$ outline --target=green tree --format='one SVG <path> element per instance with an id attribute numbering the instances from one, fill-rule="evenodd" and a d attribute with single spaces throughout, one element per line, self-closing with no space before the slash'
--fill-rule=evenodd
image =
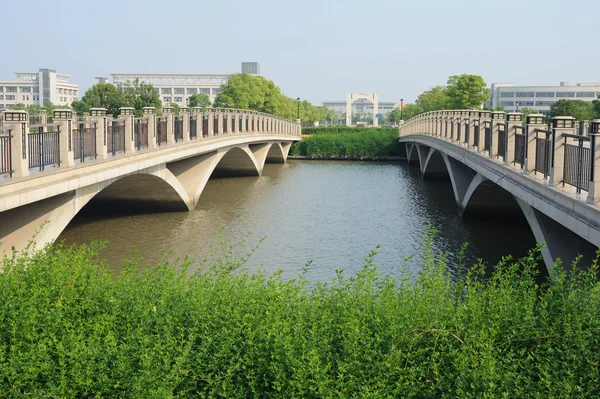
<path id="1" fill-rule="evenodd" d="M 75 100 L 72 104 L 73 109 L 81 116 L 83 112 L 87 112 L 92 108 L 106 108 L 108 113 L 117 116 L 120 114 L 119 108 L 125 106 L 125 103 L 122 91 L 119 90 L 111 84 L 96 84 L 86 91 L 80 102 Z"/>
<path id="2" fill-rule="evenodd" d="M 255 76 L 243 73 L 231 75 L 227 83 L 221 87 L 222 90 L 216 98 L 214 102 L 214 107 L 235 108 L 245 109 L 275 114 L 277 114 L 279 106 L 283 99 L 278 87 L 272 82 L 260 76 Z"/>
<path id="3" fill-rule="evenodd" d="M 463 74 L 459 75 L 450 76 L 448 80 L 448 85 L 445 90 L 447 97 L 447 107 L 453 109 L 480 109 L 485 102 L 489 99 L 490 91 L 482 77 L 478 75 Z"/>
<path id="4" fill-rule="evenodd" d="M 211 102 L 209 98 L 206 94 L 200 93 L 199 94 L 195 94 L 189 97 L 189 106 L 190 108 L 197 107 L 201 107 L 205 108 L 207 107 L 211 107 Z"/>
<path id="5" fill-rule="evenodd" d="M 594 118 L 596 119 L 600 119 L 600 96 L 599 98 L 593 101 L 592 104 L 593 109 L 594 113 Z"/>
<path id="6" fill-rule="evenodd" d="M 147 84 L 136 79 L 132 85 L 128 80 L 119 90 L 122 94 L 124 106 L 133 107 L 136 116 L 143 116 L 143 107 L 155 107 L 160 112 L 162 105 L 158 91 L 151 84 Z"/>
<path id="7" fill-rule="evenodd" d="M 167 104 L 169 105 L 167 106 L 170 106 L 174 108 L 174 113 L 175 115 L 179 115 L 179 105 L 177 103 L 171 102 Z"/>
<path id="8" fill-rule="evenodd" d="M 424 111 L 420 105 L 416 104 L 405 104 L 401 111 L 403 121 L 404 120 L 408 120 L 424 112 Z"/>
<path id="9" fill-rule="evenodd" d="M 447 107 L 448 99 L 447 95 L 446 88 L 442 86 L 436 86 L 426 91 L 419 95 L 415 103 L 421 107 L 425 113 L 426 112 L 445 109 Z"/>
<path id="10" fill-rule="evenodd" d="M 558 116 L 570 116 L 574 117 L 577 121 L 586 120 L 590 120 L 594 118 L 594 104 L 580 100 L 559 100 L 552 105 L 548 114 L 550 118 Z"/>
<path id="11" fill-rule="evenodd" d="M 400 123 L 401 119 L 401 114 L 400 109 L 396 108 L 387 114 L 387 118 L 390 123 L 395 125 L 396 124 Z"/>

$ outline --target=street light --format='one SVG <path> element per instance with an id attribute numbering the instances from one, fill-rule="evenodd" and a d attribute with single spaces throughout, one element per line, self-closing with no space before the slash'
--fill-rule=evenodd
<path id="1" fill-rule="evenodd" d="M 402 121 L 403 119 L 403 98 L 401 98 L 400 109 L 400 115 Z"/>
<path id="2" fill-rule="evenodd" d="M 297 115 L 297 119 L 300 119 L 300 99 L 298 96 L 297 101 L 298 108 Z"/>
<path id="3" fill-rule="evenodd" d="M 520 103 L 517 101 L 516 103 L 515 101 L 516 108 L 516 112 L 519 112 L 519 107 Z"/>

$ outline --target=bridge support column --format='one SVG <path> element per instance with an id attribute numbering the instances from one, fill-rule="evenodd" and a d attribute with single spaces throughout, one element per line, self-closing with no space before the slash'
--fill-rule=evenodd
<path id="1" fill-rule="evenodd" d="M 97 159 L 108 159 L 107 144 L 107 115 L 106 117 L 107 110 L 104 108 L 91 108 L 90 111 L 90 122 L 95 123 L 96 125 L 96 149 Z"/>
<path id="2" fill-rule="evenodd" d="M 180 112 L 179 116 L 182 120 L 183 124 L 183 142 L 188 142 L 191 140 L 190 137 L 190 121 L 189 108 L 185 107 L 180 107 L 179 112 Z"/>
<path id="3" fill-rule="evenodd" d="M 600 202 L 600 119 L 596 119 L 591 122 L 591 130 L 590 135 L 591 147 L 591 169 L 590 184 L 587 201 L 588 203 L 593 204 Z"/>
<path id="4" fill-rule="evenodd" d="M 143 115 L 146 119 L 148 124 L 148 148 L 156 148 L 157 144 L 156 135 L 156 121 L 157 123 L 156 108 L 154 107 L 143 107 Z"/>
<path id="5" fill-rule="evenodd" d="M 489 154 L 490 158 L 497 159 L 498 151 L 496 147 L 498 140 L 500 128 L 501 125 L 504 125 L 505 121 L 505 112 L 494 111 L 492 113 L 492 117 L 490 129 L 491 129 L 490 146 Z"/>
<path id="6" fill-rule="evenodd" d="M 575 121 L 573 117 L 561 116 L 559 117 L 554 117 L 553 120 L 552 148 L 550 174 L 549 181 L 549 186 L 557 186 L 562 182 L 564 175 L 564 170 L 565 166 L 564 161 L 565 148 L 564 144 L 564 134 L 575 134 Z"/>
<path id="7" fill-rule="evenodd" d="M 167 129 L 166 128 L 167 134 L 167 144 L 171 144 L 175 143 L 174 128 L 175 115 L 173 107 L 167 106 L 169 107 L 163 107 L 163 116 L 165 116 Z"/>
<path id="8" fill-rule="evenodd" d="M 72 140 L 72 130 L 74 126 L 73 119 L 73 112 L 70 110 L 62 109 L 54 110 L 53 122 L 58 125 L 59 133 L 59 146 L 61 167 L 70 167 L 74 166 L 74 154 Z"/>
<path id="9" fill-rule="evenodd" d="M 536 156 L 536 136 L 536 129 L 546 129 L 547 127 L 544 123 L 544 115 L 540 114 L 532 114 L 527 116 L 526 120 L 527 126 L 526 135 L 527 133 L 526 142 L 526 149 L 524 171 L 526 173 L 530 173 L 534 172 L 535 168 Z"/>
<path id="10" fill-rule="evenodd" d="M 130 107 L 120 107 L 120 115 L 119 119 L 124 122 L 125 138 L 125 153 L 132 153 L 136 150 L 135 146 L 134 129 L 134 108 Z"/>
<path id="11" fill-rule="evenodd" d="M 506 132 L 507 138 L 507 142 L 505 162 L 506 165 L 510 165 L 515 162 L 516 156 L 515 152 L 516 148 L 516 139 L 515 135 L 518 126 L 522 126 L 523 117 L 522 113 L 513 112 L 515 113 L 508 113 L 507 116 Z"/>
<path id="12" fill-rule="evenodd" d="M 3 127 L 9 128 L 12 136 L 11 143 L 11 158 L 13 173 L 13 177 L 25 177 L 29 176 L 28 145 L 28 138 L 27 134 L 29 130 L 28 125 L 28 114 L 26 111 L 16 110 L 2 112 Z M 63 140 L 61 137 L 61 145 Z"/>

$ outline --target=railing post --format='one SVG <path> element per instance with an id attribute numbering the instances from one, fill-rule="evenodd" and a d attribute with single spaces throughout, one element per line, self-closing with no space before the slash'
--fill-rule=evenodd
<path id="1" fill-rule="evenodd" d="M 221 136 L 224 134 L 223 123 L 224 118 L 223 117 L 223 110 L 222 108 L 216 108 L 218 125 L 217 133 L 220 137 Z"/>
<path id="2" fill-rule="evenodd" d="M 107 130 L 108 126 L 107 109 L 103 108 L 90 108 L 90 114 L 89 118 L 90 122 L 96 124 L 95 140 L 96 148 L 96 153 L 97 159 L 101 159 L 100 160 L 108 158 L 107 143 Z"/>
<path id="3" fill-rule="evenodd" d="M 182 128 L 183 132 L 182 131 L 183 137 L 183 142 L 188 142 L 191 140 L 190 135 L 190 121 L 189 108 L 187 107 L 180 107 L 179 110 L 179 118 L 182 119 L 183 124 Z"/>
<path id="4" fill-rule="evenodd" d="M 485 140 L 486 126 L 489 126 L 491 123 L 491 113 L 488 111 L 479 111 L 479 133 L 477 153 L 484 153 L 485 149 Z"/>
<path id="5" fill-rule="evenodd" d="M 591 145 L 590 150 L 591 154 L 590 159 L 590 182 L 588 194 L 587 203 L 592 204 L 597 204 L 600 200 L 600 119 L 592 120 L 589 133 Z"/>
<path id="6" fill-rule="evenodd" d="M 526 119 L 527 126 L 526 135 L 527 133 L 526 142 L 526 151 L 525 158 L 524 173 L 530 173 L 535 171 L 536 160 L 537 136 L 536 130 L 541 129 L 545 130 L 547 126 L 544 122 L 544 115 L 540 114 L 529 114 Z"/>
<path id="7" fill-rule="evenodd" d="M 157 147 L 157 137 L 156 139 L 157 129 L 156 125 L 157 121 L 156 108 L 154 107 L 143 107 L 143 115 L 146 119 L 148 124 L 148 149 L 155 148 Z"/>
<path id="8" fill-rule="evenodd" d="M 490 146 L 489 157 L 496 158 L 496 154 L 495 151 L 498 151 L 494 147 L 494 143 L 497 143 L 498 138 L 500 129 L 500 126 L 505 124 L 505 113 L 500 111 L 492 112 L 491 128 Z"/>
<path id="9" fill-rule="evenodd" d="M 213 108 L 209 107 L 208 106 L 205 110 L 205 115 L 207 119 L 208 123 L 207 124 L 207 128 L 208 132 L 205 133 L 207 133 L 207 137 L 213 137 L 214 133 L 214 119 Z"/>
<path id="10" fill-rule="evenodd" d="M 174 118 L 175 120 L 174 108 L 170 106 L 164 106 L 162 109 L 163 116 L 166 120 L 167 145 L 175 143 L 174 130 Z"/>
<path id="11" fill-rule="evenodd" d="M 28 138 L 27 134 L 29 130 L 28 125 L 28 114 L 26 111 L 16 110 L 2 111 L 3 127 L 10 129 L 12 137 L 11 142 L 11 159 L 13 172 L 12 177 L 25 177 L 29 176 L 28 145 Z"/>
<path id="12" fill-rule="evenodd" d="M 516 126 L 522 126 L 523 121 L 523 117 L 522 113 L 515 112 L 507 113 L 506 138 L 506 149 L 505 164 L 508 165 L 512 164 L 515 160 L 515 142 Z"/>
<path id="13" fill-rule="evenodd" d="M 130 107 L 121 107 L 119 119 L 124 122 L 125 148 L 125 153 L 132 153 L 136 151 L 135 141 L 134 136 L 134 108 Z"/>
<path id="14" fill-rule="evenodd" d="M 551 146 L 552 150 L 549 183 L 550 186 L 558 186 L 563 181 L 564 173 L 564 159 L 565 151 L 564 134 L 575 134 L 575 122 L 574 117 L 560 116 L 558 117 L 554 117 L 552 121 L 552 142 Z"/>
<path id="15" fill-rule="evenodd" d="M 46 125 L 48 122 L 48 117 L 47 112 L 45 109 L 41 109 L 39 112 L 40 118 L 40 124 L 42 125 Z M 47 127 L 45 126 L 43 126 L 42 131 L 45 132 L 47 131 Z"/>
<path id="16" fill-rule="evenodd" d="M 193 107 L 192 109 L 192 113 L 193 115 L 196 119 L 196 139 L 198 140 L 203 138 L 203 122 L 202 107 Z"/>
<path id="17" fill-rule="evenodd" d="M 72 129 L 76 127 L 73 119 L 74 117 L 72 110 L 66 109 L 57 109 L 53 111 L 53 123 L 57 125 L 59 132 L 59 147 L 60 167 L 70 167 L 74 166 L 74 151 L 72 139 Z M 80 145 L 78 142 L 74 145 Z"/>

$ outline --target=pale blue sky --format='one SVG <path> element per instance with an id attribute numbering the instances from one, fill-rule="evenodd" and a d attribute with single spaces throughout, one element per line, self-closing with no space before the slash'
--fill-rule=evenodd
<path id="1" fill-rule="evenodd" d="M 487 82 L 513 82 L 517 84 L 554 85 L 564 80 L 573 84 L 581 82 L 600 82 L 600 53 L 597 46 L 600 35 L 600 0 L 453 0 L 387 0 L 371 1 L 309 0 L 292 2 L 271 0 L 225 1 L 104 0 L 100 2 L 83 0 L 26 1 L 4 0 L 2 4 L 0 79 L 13 79 L 15 71 L 34 71 L 45 66 L 73 76 L 72 81 L 84 88 L 91 87 L 95 76 L 108 76 L 112 72 L 134 72 L 231 73 L 240 71 L 242 61 L 260 61 L 262 75 L 274 81 L 287 96 L 304 98 L 319 105 L 322 101 L 343 99 L 348 91 L 379 92 L 381 100 L 413 102 L 419 93 L 437 84 L 444 84 L 450 75 L 465 73 L 481 74 Z"/>

